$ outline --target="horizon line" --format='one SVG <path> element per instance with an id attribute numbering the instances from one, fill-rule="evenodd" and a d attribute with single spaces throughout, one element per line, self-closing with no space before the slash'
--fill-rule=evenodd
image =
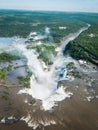
<path id="1" fill-rule="evenodd" d="M 0 10 L 8 10 L 19 11 L 23 11 L 36 12 L 42 12 L 40 11 L 45 12 L 60 12 L 65 13 L 63 12 L 68 13 L 66 12 L 73 13 L 97 13 L 98 15 L 98 12 L 97 12 L 93 11 L 95 12 L 89 11 L 77 11 L 79 10 L 75 11 L 73 11 L 65 10 L 67 11 L 63 10 L 37 10 L 23 9 L 17 9 L 13 8 L 15 9 L 11 8 L 10 9 L 8 8 L 9 9 L 4 8 L 0 8 Z"/>

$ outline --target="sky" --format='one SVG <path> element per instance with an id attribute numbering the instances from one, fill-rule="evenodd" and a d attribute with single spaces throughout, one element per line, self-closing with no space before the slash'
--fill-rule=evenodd
<path id="1" fill-rule="evenodd" d="M 26 10 L 43 10 L 58 11 L 72 11 L 70 12 L 74 11 L 77 12 L 75 11 L 82 12 L 98 12 L 98 0 L 0 0 L 0 9 L 17 9 L 21 10 L 19 9 Z"/>

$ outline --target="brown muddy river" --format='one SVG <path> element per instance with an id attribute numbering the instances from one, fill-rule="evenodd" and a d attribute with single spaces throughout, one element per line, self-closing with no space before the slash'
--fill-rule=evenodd
<path id="1" fill-rule="evenodd" d="M 68 87 L 68 91 L 70 90 L 74 94 L 71 99 L 66 99 L 58 103 L 58 106 L 53 108 L 53 110 L 49 111 L 45 111 L 41 109 L 41 102 L 38 100 L 36 100 L 34 104 L 28 105 L 28 103 L 25 103 L 25 99 L 26 99 L 30 102 L 29 103 L 31 102 L 31 98 L 29 95 L 25 94 L 23 94 L 17 95 L 17 92 L 22 88 L 20 87 L 16 87 L 8 88 L 0 86 L 0 96 L 2 96 L 2 94 L 4 91 L 8 91 L 9 93 L 9 99 L 7 100 L 0 98 L 0 118 L 13 116 L 17 118 L 18 117 L 20 118 L 28 115 L 28 112 L 30 114 L 32 121 L 32 123 L 36 121 L 36 125 L 37 123 L 39 124 L 36 130 L 98 130 L 98 99 L 96 98 L 90 101 L 91 102 L 87 101 L 88 92 L 84 91 L 85 86 L 87 81 L 86 81 L 83 79 L 77 79 L 75 80 L 70 82 L 66 82 L 66 85 L 64 86 L 70 86 Z M 17 121 L 16 123 L 10 124 L 0 124 L 0 130 L 18 130 L 16 129 L 23 130 L 32 130 L 33 128 L 28 127 L 28 125 L 23 121 Z M 94 75 L 91 76 L 97 79 L 92 83 L 92 87 L 95 87 L 96 89 L 96 94 L 98 94 L 98 79 L 98 74 Z M 44 122 L 45 124 L 46 120 L 48 122 L 54 120 L 56 123 L 45 127 L 45 126 L 40 123 L 40 120 Z M 61 83 L 65 85 L 65 81 Z M 78 84 L 79 88 L 76 87 Z"/>

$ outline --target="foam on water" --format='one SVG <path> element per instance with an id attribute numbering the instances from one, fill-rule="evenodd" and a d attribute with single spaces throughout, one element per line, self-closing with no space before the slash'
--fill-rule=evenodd
<path id="1" fill-rule="evenodd" d="M 27 59 L 27 64 L 29 68 L 32 72 L 33 74 L 30 79 L 31 92 L 30 90 L 29 93 L 29 94 L 33 96 L 34 98 L 43 100 L 49 98 L 54 92 L 57 88 L 57 82 L 59 78 L 58 73 L 59 73 L 61 72 L 55 69 L 58 65 L 59 67 L 60 68 L 63 64 L 63 62 L 60 62 L 61 60 L 64 61 L 61 59 L 60 61 L 60 58 L 58 58 L 50 69 L 50 71 L 46 70 L 45 71 L 40 61 L 37 57 L 39 55 L 34 51 L 36 50 L 30 50 L 26 49 L 26 48 L 25 44 L 21 43 L 20 45 L 20 43 L 16 43 L 15 45 L 17 49 L 19 49 Z"/>
<path id="2" fill-rule="evenodd" d="M 51 71 L 45 71 L 40 61 L 37 57 L 39 55 L 34 51 L 36 50 L 27 50 L 25 44 L 16 43 L 15 46 L 18 47 L 16 48 L 20 50 L 27 59 L 27 64 L 29 68 L 32 72 L 33 74 L 30 79 L 31 91 L 33 92 L 31 92 L 33 97 L 39 99 L 43 99 L 48 98 L 51 94 L 56 88 L 57 87 L 57 83 L 55 81 L 55 77 L 53 77 Z M 42 93 L 45 92 L 45 94 Z"/>
<path id="3" fill-rule="evenodd" d="M 65 92 L 65 88 L 62 86 L 58 88 L 53 95 L 52 95 L 47 99 L 42 101 L 42 105 L 45 111 L 46 109 L 46 111 L 49 110 L 55 106 L 57 106 L 57 102 L 64 100 L 66 98 L 70 98 L 73 94 L 70 92 Z"/>
<path id="4" fill-rule="evenodd" d="M 42 119 L 40 119 L 36 121 L 35 120 L 31 118 L 30 114 L 29 113 L 27 117 L 22 117 L 21 120 L 26 122 L 27 123 L 29 127 L 33 127 L 33 129 L 35 129 L 39 127 L 40 125 L 47 126 L 52 125 L 50 124 L 54 125 L 57 123 L 53 120 L 47 120 L 47 118 L 44 122 Z"/>

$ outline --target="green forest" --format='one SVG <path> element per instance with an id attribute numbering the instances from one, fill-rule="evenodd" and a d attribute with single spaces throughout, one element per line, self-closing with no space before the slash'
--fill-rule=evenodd
<path id="1" fill-rule="evenodd" d="M 64 12 L 40 11 L 26 11 L 8 10 L 0 10 L 0 37 L 11 37 L 18 36 L 24 38 L 26 38 L 30 33 L 31 32 L 37 32 L 37 34 L 45 34 L 45 28 L 48 27 L 50 28 L 50 32 L 52 37 L 52 41 L 51 42 L 55 45 L 59 45 L 64 37 L 65 39 L 68 35 L 77 31 L 81 28 L 83 27 L 87 27 L 87 23 L 91 24 L 91 28 L 90 26 L 89 29 L 80 34 L 80 36 L 74 40 L 69 43 L 66 47 L 64 51 L 64 54 L 67 54 L 76 59 L 81 59 L 92 62 L 93 63 L 97 65 L 98 65 L 98 14 L 96 13 L 74 13 Z M 52 51 L 54 51 L 54 48 L 51 50 L 51 45 L 50 48 L 46 48 L 49 46 L 44 46 L 44 51 L 40 53 L 39 58 L 41 58 L 45 60 L 43 61 L 50 62 L 49 59 L 48 54 Z M 4 54 L 4 53 L 0 55 L 0 61 L 6 61 L 9 57 L 9 60 L 12 60 L 18 57 L 13 57 L 10 55 Z M 39 47 L 36 47 L 37 51 L 41 52 L 40 51 L 43 46 Z M 43 44 L 44 43 L 47 41 L 47 37 L 46 39 L 42 39 Z M 47 56 L 44 57 L 44 54 L 46 51 L 47 49 Z M 62 29 L 64 27 L 67 29 Z"/>
<path id="2" fill-rule="evenodd" d="M 98 24 L 94 24 L 96 25 L 92 25 L 89 29 L 82 33 L 81 34 L 79 37 L 74 40 L 70 42 L 69 43 L 66 47 L 64 53 L 70 54 L 70 56 L 78 60 L 81 59 L 92 62 L 93 64 L 98 65 Z"/>
<path id="3" fill-rule="evenodd" d="M 70 13 L 60 12 L 48 12 L 40 11 L 42 12 L 35 11 L 35 12 L 30 11 L 26 11 L 4 10 L 0 10 L 0 37 L 10 37 L 17 36 L 24 37 L 24 38 L 28 36 L 32 30 L 32 32 L 36 32 L 40 34 L 44 33 L 45 29 L 45 27 L 49 27 L 55 43 L 59 43 L 61 39 L 69 34 L 74 32 L 81 28 L 81 27 L 86 26 L 86 23 L 75 18 L 78 14 L 74 14 L 74 15 Z M 59 27 L 65 27 L 68 29 L 59 29 Z"/>

